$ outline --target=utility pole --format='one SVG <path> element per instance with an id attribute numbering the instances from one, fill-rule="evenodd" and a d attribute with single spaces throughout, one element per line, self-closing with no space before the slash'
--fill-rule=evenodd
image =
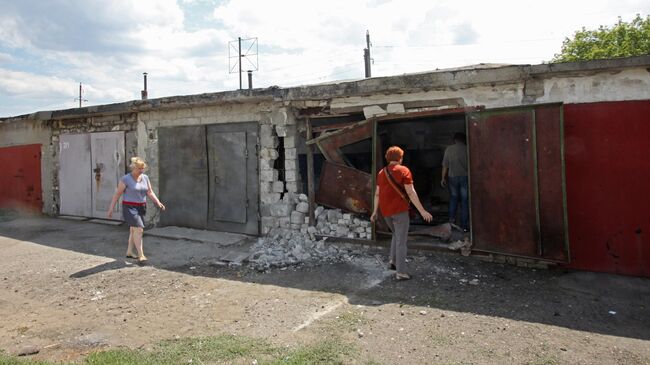
<path id="1" fill-rule="evenodd" d="M 83 107 L 82 106 L 82 101 L 85 102 L 89 101 L 87 100 L 82 98 L 82 83 L 79 83 L 79 97 L 74 99 L 74 101 L 79 101 L 79 108 Z"/>
<path id="2" fill-rule="evenodd" d="M 369 32 L 367 29 L 366 36 L 366 43 L 367 47 L 364 50 L 364 57 L 365 73 L 365 77 L 370 79 L 371 75 L 371 65 L 370 46 L 371 46 Z"/>

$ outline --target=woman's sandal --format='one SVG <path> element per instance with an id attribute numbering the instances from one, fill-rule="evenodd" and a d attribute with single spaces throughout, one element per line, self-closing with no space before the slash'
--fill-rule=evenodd
<path id="1" fill-rule="evenodd" d="M 396 269 L 396 265 L 393 263 L 389 263 L 389 270 L 395 271 Z"/>
<path id="2" fill-rule="evenodd" d="M 137 259 L 138 257 L 134 255 L 128 254 L 126 254 L 126 258 Z"/>
<path id="3" fill-rule="evenodd" d="M 139 257 L 137 261 L 139 262 L 137 263 L 143 265 L 147 263 L 147 258 L 143 256 L 144 257 Z"/>
<path id="4" fill-rule="evenodd" d="M 411 276 L 409 274 L 405 273 L 396 273 L 395 277 L 397 281 L 402 281 L 411 279 Z"/>

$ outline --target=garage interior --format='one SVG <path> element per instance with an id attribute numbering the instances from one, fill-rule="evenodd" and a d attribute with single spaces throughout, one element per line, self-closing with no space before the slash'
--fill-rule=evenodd
<path id="1" fill-rule="evenodd" d="M 403 164 L 411 170 L 418 195 L 425 209 L 433 215 L 432 223 L 427 223 L 418 215 L 411 219 L 410 231 L 415 232 L 444 223 L 449 222 L 448 209 L 450 199 L 448 189 L 441 186 L 442 162 L 445 148 L 453 143 L 453 135 L 457 132 L 465 133 L 466 127 L 465 112 L 461 111 L 442 115 L 424 115 L 415 112 L 413 116 L 406 115 L 400 119 L 376 120 L 376 156 L 373 161 L 373 145 L 372 134 L 358 141 L 338 147 L 344 161 L 347 166 L 365 173 L 375 182 L 373 171 L 378 171 L 385 166 L 384 152 L 387 148 L 394 145 L 401 147 L 405 152 Z M 361 114 L 357 116 L 349 116 L 342 118 L 320 118 L 311 120 L 314 139 L 365 120 Z M 317 193 L 321 185 L 323 167 L 327 158 L 319 148 L 314 148 L 314 188 Z M 307 154 L 306 149 L 299 151 L 299 164 L 303 185 L 303 191 L 308 191 Z M 325 203 L 317 199 L 317 203 L 330 208 L 340 208 L 349 212 L 343 204 Z M 380 239 L 388 230 L 380 219 L 376 228 Z M 435 241 L 435 237 L 427 236 L 428 241 Z M 369 219 L 369 213 L 359 214 Z M 371 207 L 372 196 L 368 196 L 369 203 Z M 376 169 L 372 170 L 374 161 L 376 161 Z M 364 181 L 359 180 L 357 184 L 361 185 Z"/>

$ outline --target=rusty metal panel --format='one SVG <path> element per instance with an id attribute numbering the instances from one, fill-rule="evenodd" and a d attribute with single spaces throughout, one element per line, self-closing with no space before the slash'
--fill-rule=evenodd
<path id="1" fill-rule="evenodd" d="M 91 166 L 90 134 L 86 133 L 82 134 L 64 134 L 60 135 L 59 144 L 59 170 L 58 172 L 60 203 L 59 213 L 63 215 L 90 217 L 92 210 L 92 193 L 91 182 L 94 176 Z M 120 218 L 119 214 L 114 217 Z"/>
<path id="2" fill-rule="evenodd" d="M 120 179 L 125 173 L 125 159 L 124 132 L 121 131 L 117 132 L 113 132 L 91 133 L 91 166 L 93 174 L 92 183 L 92 216 L 99 218 L 106 218 L 106 213 L 110 205 L 111 200 Z M 117 204 L 115 218 L 121 217 L 121 204 Z"/>
<path id="3" fill-rule="evenodd" d="M 650 100 L 605 102 L 564 105 L 567 200 L 571 261 L 570 268 L 578 269 L 650 277 L 650 215 L 648 211 L 650 196 L 647 191 L 650 184 Z"/>
<path id="4" fill-rule="evenodd" d="M 372 176 L 369 174 L 344 165 L 333 163 L 328 161 L 324 161 L 320 177 L 319 188 L 316 195 L 316 203 L 333 208 L 338 208 L 352 213 L 363 214 L 370 214 L 373 208 L 372 203 Z"/>
<path id="5" fill-rule="evenodd" d="M 538 186 L 541 250 L 541 256 L 548 259 L 559 261 L 568 261 L 568 242 L 565 233 L 566 218 L 565 213 L 565 196 L 563 180 L 562 129 L 562 105 L 537 106 L 535 110 L 535 123 L 536 133 Z"/>
<path id="6" fill-rule="evenodd" d="M 347 164 L 345 157 L 339 148 L 366 139 L 370 139 L 372 136 L 373 121 L 363 121 L 331 133 L 327 133 L 307 142 L 307 144 L 316 143 L 321 152 L 327 160 L 333 162 L 341 164 Z"/>
<path id="7" fill-rule="evenodd" d="M 205 126 L 186 126 L 182 127 L 167 127 L 158 129 L 160 198 L 170 208 L 160 213 L 160 225 L 169 225 L 205 229 L 207 224 L 208 198 L 208 166 L 206 148 L 206 137 Z"/>
<path id="8" fill-rule="evenodd" d="M 31 145 L 16 146 L 0 148 L 0 192 L 0 208 L 16 209 L 33 213 L 42 213 L 41 164 L 41 144 L 33 144 Z"/>
<path id="9" fill-rule="evenodd" d="M 479 250 L 532 257 L 538 256 L 539 246 L 539 236 L 536 203 L 536 176 L 534 155 L 533 114 L 532 109 L 513 109 L 468 114 L 468 127 L 470 170 L 471 224 L 474 248 Z"/>

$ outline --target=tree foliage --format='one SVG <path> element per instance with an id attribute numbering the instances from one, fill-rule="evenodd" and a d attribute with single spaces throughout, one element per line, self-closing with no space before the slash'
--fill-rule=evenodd
<path id="1" fill-rule="evenodd" d="M 650 15 L 643 18 L 639 14 L 630 22 L 625 22 L 619 17 L 618 23 L 611 27 L 601 26 L 595 30 L 588 30 L 584 28 L 574 34 L 572 38 L 565 38 L 560 54 L 555 54 L 552 62 L 567 62 L 597 59 L 622 57 L 646 55 L 650 54 Z"/>

